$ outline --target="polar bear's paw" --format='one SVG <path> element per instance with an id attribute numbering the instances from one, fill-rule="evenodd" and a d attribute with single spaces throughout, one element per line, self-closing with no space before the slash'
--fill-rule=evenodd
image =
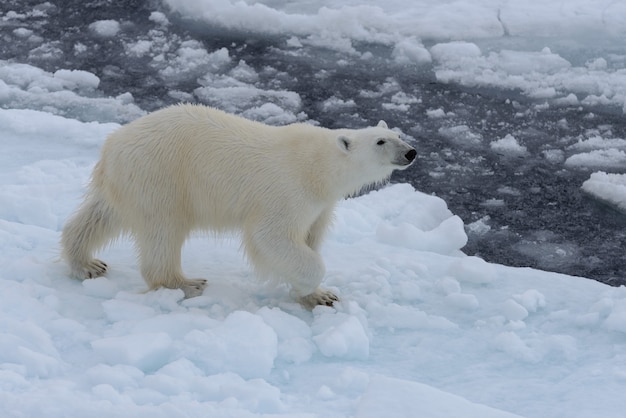
<path id="1" fill-rule="evenodd" d="M 187 279 L 180 288 L 184 293 L 185 299 L 196 297 L 202 295 L 204 290 L 207 286 L 207 280 L 203 279 Z"/>
<path id="2" fill-rule="evenodd" d="M 308 295 L 302 297 L 298 300 L 306 309 L 312 310 L 315 306 L 319 305 L 326 306 L 333 306 L 335 302 L 339 301 L 339 298 L 333 293 L 327 290 L 322 289 L 318 288 L 316 291 Z"/>
<path id="3" fill-rule="evenodd" d="M 74 266 L 72 269 L 72 276 L 82 279 L 89 279 L 96 278 L 102 276 L 106 273 L 108 268 L 107 264 L 100 260 L 96 259 L 92 259 L 84 264 Z"/>

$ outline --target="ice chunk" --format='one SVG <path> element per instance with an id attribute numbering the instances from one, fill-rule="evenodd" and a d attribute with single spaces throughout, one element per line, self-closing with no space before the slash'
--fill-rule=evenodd
<path id="1" fill-rule="evenodd" d="M 133 366 L 143 371 L 152 371 L 157 369 L 168 363 L 174 352 L 172 340 L 167 333 L 159 332 L 157 333 L 136 333 L 128 335 L 104 338 L 92 341 L 91 344 L 95 352 L 111 365 L 123 364 Z"/>
<path id="2" fill-rule="evenodd" d="M 352 99 L 344 100 L 335 96 L 333 96 L 323 102 L 321 106 L 323 111 L 328 112 L 333 112 L 346 111 L 356 107 L 356 103 Z"/>
<path id="3" fill-rule="evenodd" d="M 152 307 L 128 301 L 117 299 L 110 300 L 106 300 L 101 304 L 109 320 L 114 322 L 126 320 L 130 319 L 134 320 L 138 319 L 149 318 L 155 316 L 156 312 Z"/>
<path id="4" fill-rule="evenodd" d="M 98 364 L 85 371 L 85 376 L 91 385 L 95 386 L 101 384 L 107 384 L 119 390 L 123 390 L 129 388 L 138 387 L 145 374 L 139 369 L 137 367 L 124 364 L 109 365 L 105 364 Z"/>
<path id="5" fill-rule="evenodd" d="M 609 329 L 615 331 L 626 333 L 626 299 L 621 299 L 623 300 L 616 301 L 613 307 L 611 312 L 604 322 L 604 326 Z"/>
<path id="6" fill-rule="evenodd" d="M 437 62 L 453 62 L 457 65 L 461 65 L 465 60 L 479 57 L 483 54 L 480 49 L 476 44 L 468 42 L 457 41 L 453 42 L 436 44 L 430 50 L 433 59 Z"/>
<path id="7" fill-rule="evenodd" d="M 508 300 L 504 302 L 501 306 L 502 311 L 505 317 L 511 321 L 520 321 L 524 319 L 528 316 L 528 311 L 521 305 L 512 299 L 508 299 Z"/>
<path id="8" fill-rule="evenodd" d="M 482 259 L 474 256 L 467 257 L 464 257 L 450 265 L 448 273 L 453 277 L 463 283 L 482 284 L 488 284 L 496 280 L 496 272 L 493 265 L 489 264 Z"/>
<path id="9" fill-rule="evenodd" d="M 461 292 L 461 287 L 459 281 L 451 277 L 444 277 L 435 282 L 435 287 L 446 295 L 454 294 Z"/>
<path id="10" fill-rule="evenodd" d="M 613 148 L 618 149 L 626 149 L 626 139 L 618 138 L 605 138 L 601 136 L 593 136 L 589 138 L 582 141 L 582 139 L 568 147 L 568 149 L 571 149 L 583 151 L 588 151 L 600 149 L 609 149 Z"/>
<path id="11" fill-rule="evenodd" d="M 95 75 L 89 72 L 80 70 L 66 70 L 62 69 L 56 71 L 53 75 L 55 79 L 63 80 L 66 88 L 71 89 L 81 88 L 92 89 L 97 89 L 97 88 L 101 80 Z"/>
<path id="12" fill-rule="evenodd" d="M 531 348 L 513 331 L 509 331 L 498 334 L 494 339 L 495 347 L 517 359 L 532 363 L 536 363 L 540 360 L 540 356 Z"/>
<path id="13" fill-rule="evenodd" d="M 415 38 L 405 38 L 398 42 L 397 42 L 392 52 L 392 56 L 397 63 L 402 64 L 429 64 L 432 60 L 431 55 L 419 40 Z"/>
<path id="14" fill-rule="evenodd" d="M 120 30 L 120 23 L 115 20 L 101 20 L 94 22 L 89 25 L 89 29 L 96 33 L 98 35 L 102 37 L 113 37 L 117 35 Z"/>
<path id="15" fill-rule="evenodd" d="M 458 125 L 456 126 L 446 127 L 442 127 L 438 129 L 438 133 L 456 144 L 464 146 L 476 146 L 481 144 L 482 140 L 482 136 L 478 133 L 473 132 L 469 126 L 465 125 Z"/>
<path id="16" fill-rule="evenodd" d="M 566 159 L 565 165 L 571 167 L 598 168 L 603 168 L 607 169 L 612 168 L 619 169 L 626 166 L 626 153 L 622 150 L 610 148 L 612 149 L 593 150 L 589 152 L 581 153 L 573 155 Z"/>
<path id="17" fill-rule="evenodd" d="M 480 304 L 478 300 L 475 295 L 466 293 L 453 293 L 446 296 L 445 301 L 446 305 L 454 307 L 458 309 L 469 310 L 473 310 L 478 308 Z"/>
<path id="18" fill-rule="evenodd" d="M 446 117 L 446 113 L 443 108 L 439 108 L 437 109 L 427 109 L 426 111 L 426 115 L 430 118 L 442 118 Z"/>
<path id="19" fill-rule="evenodd" d="M 483 418 L 514 418 L 519 416 L 484 405 L 471 402 L 464 398 L 421 383 L 377 375 L 372 377 L 365 393 L 358 403 L 355 418 L 408 417 L 448 418 L 452 417 Z"/>
<path id="20" fill-rule="evenodd" d="M 452 255 L 467 243 L 467 236 L 464 229 L 463 222 L 458 216 L 453 216 L 441 222 L 439 226 L 432 230 L 428 231 L 423 231 L 412 225 L 404 223 L 397 226 L 393 226 L 386 223 L 381 223 L 376 234 L 379 241 L 387 244 L 409 248 L 422 251 L 427 251 L 445 255 Z"/>
<path id="21" fill-rule="evenodd" d="M 234 311 L 223 322 L 212 328 L 205 330 L 195 329 L 189 332 L 184 338 L 185 347 L 184 351 L 189 359 L 198 367 L 206 373 L 229 372 L 237 373 L 246 378 L 266 377 L 270 374 L 278 353 L 278 338 L 273 329 L 265 323 L 261 317 L 244 311 Z"/>
<path id="22" fill-rule="evenodd" d="M 104 277 L 100 277 L 92 279 L 82 281 L 82 284 L 85 289 L 85 293 L 91 296 L 108 299 L 113 297 L 119 290 L 116 284 L 110 280 Z"/>
<path id="23" fill-rule="evenodd" d="M 513 299 L 520 304 L 529 312 L 535 312 L 540 309 L 545 307 L 546 303 L 545 296 L 540 292 L 534 289 L 530 289 L 519 295 L 514 295 Z"/>
<path id="24" fill-rule="evenodd" d="M 301 363 L 309 360 L 314 352 L 315 347 L 311 339 L 312 333 L 310 327 L 302 320 L 279 309 L 262 308 L 256 313 L 269 325 L 274 329 L 278 337 L 278 354 L 280 358 L 289 362 L 297 363 Z"/>
<path id="25" fill-rule="evenodd" d="M 596 172 L 591 174 L 590 178 L 583 183 L 582 189 L 586 192 L 602 201 L 606 202 L 614 206 L 620 210 L 626 212 L 626 174 L 613 174 L 602 172 Z"/>
<path id="26" fill-rule="evenodd" d="M 373 303 L 368 306 L 372 324 L 378 327 L 386 327 L 396 329 L 414 329 L 449 330 L 458 328 L 458 325 L 443 316 L 431 315 L 414 307 L 391 303 L 384 306 L 377 303 Z"/>
<path id="27" fill-rule="evenodd" d="M 156 11 L 150 13 L 149 20 L 153 22 L 154 22 L 163 26 L 167 26 L 170 23 L 167 17 L 164 13 Z"/>
<path id="28" fill-rule="evenodd" d="M 336 357 L 363 360 L 369 358 L 369 339 L 360 321 L 355 316 L 349 316 L 342 319 L 335 324 L 324 330 L 319 334 L 314 336 L 313 339 L 322 353 L 328 357 Z"/>
<path id="29" fill-rule="evenodd" d="M 506 155 L 517 156 L 521 156 L 527 154 L 527 148 L 519 143 L 516 138 L 511 135 L 512 134 L 507 134 L 504 138 L 491 142 L 490 146 L 492 150 Z"/>
<path id="30" fill-rule="evenodd" d="M 114 98 L 108 97 L 91 97 L 92 90 L 96 88 L 99 81 L 97 76 L 85 71 L 59 70 L 52 74 L 32 66 L 24 64 L 14 64 L 0 60 L 0 104 L 5 108 L 29 108 L 31 113 L 34 109 L 44 109 L 47 113 L 40 116 L 50 118 L 49 113 L 64 115 L 70 114 L 74 118 L 86 121 L 109 121 L 128 122 L 146 113 L 140 109 L 133 103 L 132 95 L 126 94 Z M 27 123 L 28 129 L 41 129 L 43 125 Z"/>

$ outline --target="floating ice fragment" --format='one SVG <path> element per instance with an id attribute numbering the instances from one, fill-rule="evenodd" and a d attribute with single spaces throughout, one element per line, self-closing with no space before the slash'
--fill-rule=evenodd
<path id="1" fill-rule="evenodd" d="M 100 80 L 97 76 L 90 72 L 79 70 L 71 70 L 59 69 L 53 75 L 53 77 L 64 82 L 66 88 L 71 89 L 83 88 L 90 89 L 95 89 L 99 86 Z"/>
<path id="2" fill-rule="evenodd" d="M 517 156 L 521 156 L 527 154 L 527 148 L 519 143 L 516 138 L 511 135 L 512 134 L 507 134 L 504 138 L 491 142 L 490 146 L 492 150 L 506 155 Z"/>
<path id="3" fill-rule="evenodd" d="M 449 64 L 454 63 L 455 66 L 462 67 L 463 63 L 468 59 L 474 59 L 483 55 L 480 49 L 476 44 L 467 42 L 457 41 L 452 42 L 436 44 L 430 50 L 433 60 L 439 63 L 447 63 Z"/>
<path id="4" fill-rule="evenodd" d="M 100 20 L 95 22 L 94 22 L 89 25 L 89 29 L 96 33 L 98 35 L 104 37 L 115 37 L 120 30 L 120 25 L 118 21 L 112 20 Z"/>
<path id="5" fill-rule="evenodd" d="M 154 22 L 163 26 L 167 26 L 170 23 L 167 17 L 164 13 L 156 11 L 150 13 L 149 20 L 153 22 Z"/>
<path id="6" fill-rule="evenodd" d="M 600 200 L 610 204 L 622 211 L 626 212 L 626 174 L 613 174 L 602 172 L 596 172 L 591 174 L 590 178 L 583 183 L 582 190 L 586 192 Z"/>
<path id="7" fill-rule="evenodd" d="M 595 150 L 588 152 L 576 154 L 569 157 L 564 164 L 569 167 L 597 168 L 612 169 L 620 169 L 626 166 L 626 154 L 623 150 L 611 148 L 612 149 L 605 149 Z"/>
<path id="8" fill-rule="evenodd" d="M 411 37 L 409 38 L 404 38 L 398 42 L 396 44 L 392 52 L 392 56 L 396 63 L 401 64 L 428 64 L 432 62 L 432 58 L 429 52 L 417 38 Z"/>
<path id="9" fill-rule="evenodd" d="M 446 112 L 441 108 L 437 108 L 439 109 L 427 109 L 426 111 L 426 115 L 430 118 L 442 118 L 446 116 Z"/>

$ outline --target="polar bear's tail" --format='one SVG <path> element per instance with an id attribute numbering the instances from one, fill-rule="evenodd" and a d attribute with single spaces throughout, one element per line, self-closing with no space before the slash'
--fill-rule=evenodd
<path id="1" fill-rule="evenodd" d="M 73 276 L 82 279 L 93 278 L 103 275 L 107 270 L 107 265 L 103 262 L 93 258 L 93 253 L 104 246 L 120 233 L 120 225 L 113 209 L 99 194 L 92 191 L 87 197 L 76 213 L 70 218 L 64 227 L 61 240 L 63 258 L 69 263 Z"/>

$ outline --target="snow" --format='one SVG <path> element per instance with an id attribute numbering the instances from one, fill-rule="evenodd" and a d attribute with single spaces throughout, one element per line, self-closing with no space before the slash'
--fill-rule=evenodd
<path id="1" fill-rule="evenodd" d="M 0 416 L 186 417 L 193 416 L 377 417 L 381 416 L 478 417 L 622 417 L 626 406 L 622 391 L 626 381 L 626 291 L 583 278 L 492 264 L 460 252 L 469 234 L 489 231 L 488 216 L 467 226 L 437 197 L 424 194 L 405 184 L 397 184 L 339 203 L 335 225 L 322 250 L 328 268 L 324 284 L 342 298 L 335 308 L 318 307 L 310 313 L 289 299 L 286 288 L 273 288 L 258 281 L 240 254 L 238 237 L 193 236 L 183 249 L 184 268 L 191 277 L 207 277 L 210 285 L 201 297 L 185 300 L 181 291 L 164 289 L 147 293 L 137 267 L 132 242 L 123 238 L 100 254 L 112 267 L 109 276 L 81 282 L 68 278 L 68 268 L 58 260 L 60 229 L 80 200 L 106 134 L 145 113 L 128 93 L 106 98 L 99 90 L 100 79 L 91 72 L 69 68 L 45 69 L 10 61 L 0 61 L 0 338 Z M 626 53 L 591 52 L 579 57 L 553 39 L 573 39 L 611 45 L 626 36 L 626 3 L 607 0 L 501 2 L 497 0 L 441 2 L 428 1 L 318 0 L 295 4 L 287 1 L 165 0 L 171 9 L 188 19 L 259 35 L 281 36 L 296 57 L 304 46 L 319 45 L 372 60 L 367 43 L 385 45 L 389 60 L 409 68 L 433 65 L 437 82 L 516 91 L 543 106 L 606 106 L 626 112 Z M 137 39 L 124 46 L 129 57 L 144 57 L 166 83 L 183 77 L 197 79 L 200 87 L 187 91 L 168 91 L 181 100 L 197 97 L 217 107 L 276 125 L 305 120 L 300 93 L 260 82 L 260 74 L 225 48 L 210 51 L 196 41 L 170 42 L 161 37 L 172 16 L 156 11 L 146 17 L 160 28 L 150 39 Z M 626 178 L 617 172 L 626 165 L 626 141 L 604 132 L 592 132 L 563 149 L 542 149 L 547 162 L 591 172 L 582 190 L 622 211 L 626 211 Z M 501 138 L 490 138 L 466 124 L 443 124 L 439 132 L 455 147 L 474 147 L 488 139 L 493 150 L 522 158 L 527 151 L 512 132 Z M 390 97 L 383 108 L 404 113 L 422 99 L 406 93 L 391 78 L 363 88 L 362 97 Z M 322 113 L 359 113 L 354 99 L 334 96 L 320 104 Z M 93 35 L 104 39 L 121 34 L 123 21 L 99 20 L 89 24 Z M 524 243 L 519 250 L 576 257 L 576 248 Z M 15 35 L 35 40 L 33 30 L 20 27 L 21 15 L 11 11 L 1 17 Z M 453 113 L 434 107 L 421 116 L 445 121 Z M 482 203 L 506 211 L 503 199 L 489 199 Z M 38 49 L 38 57 L 54 53 L 54 45 Z M 279 70 L 266 68 L 267 74 L 280 78 Z M 500 194 L 511 196 L 515 189 L 501 189 Z M 77 54 L 87 46 L 74 45 Z"/>

